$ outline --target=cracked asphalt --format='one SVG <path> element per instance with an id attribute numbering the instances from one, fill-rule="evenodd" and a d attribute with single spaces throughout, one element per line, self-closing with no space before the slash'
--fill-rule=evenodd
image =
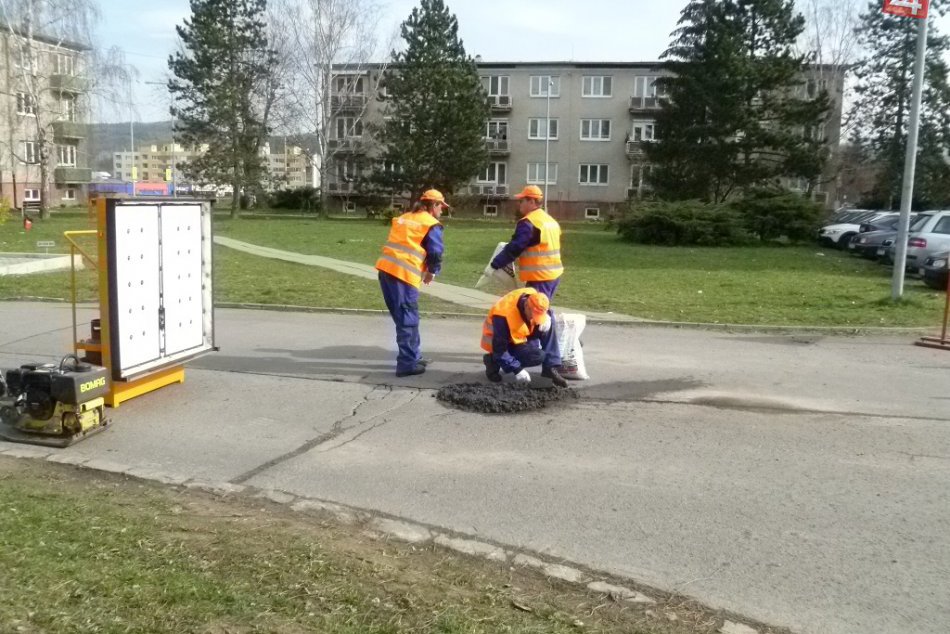
<path id="1" fill-rule="evenodd" d="M 389 317 L 221 310 L 217 311 L 218 353 L 190 364 L 185 385 L 166 388 L 113 410 L 113 428 L 63 451 L 194 478 L 274 489 L 376 511 L 632 578 L 767 622 L 813 633 L 944 633 L 950 618 L 950 553 L 946 535 L 950 520 L 950 353 L 911 346 L 912 339 L 753 335 L 650 327 L 588 326 L 584 350 L 593 380 L 577 385 L 580 399 L 513 416 L 487 416 L 446 408 L 433 397 L 442 385 L 482 381 L 479 321 L 423 318 L 423 351 L 435 361 L 425 376 L 398 379 L 392 374 L 393 334 Z M 27 361 L 58 358 L 70 349 L 70 307 L 50 304 L 0 303 L 0 365 L 6 369 Z"/>

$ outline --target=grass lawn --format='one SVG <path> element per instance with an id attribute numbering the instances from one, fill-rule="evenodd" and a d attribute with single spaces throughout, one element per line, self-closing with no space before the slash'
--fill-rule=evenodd
<path id="1" fill-rule="evenodd" d="M 575 308 L 623 313 L 646 318 L 675 321 L 750 324 L 840 326 L 935 326 L 941 322 L 944 296 L 913 280 L 908 280 L 904 302 L 890 303 L 890 271 L 886 267 L 819 246 L 770 246 L 743 248 L 676 248 L 635 245 L 621 242 L 615 233 L 589 224 L 566 225 L 562 249 L 567 271 L 558 293 L 558 303 Z M 218 221 L 216 232 L 241 240 L 289 250 L 372 264 L 388 231 L 382 221 L 301 219 L 267 220 Z M 442 281 L 472 287 L 497 243 L 509 239 L 514 223 L 446 219 L 447 256 Z"/>
<path id="2" fill-rule="evenodd" d="M 650 319 L 719 323 L 856 327 L 873 326 L 939 326 L 945 296 L 909 279 L 903 302 L 890 302 L 890 273 L 886 267 L 819 246 L 770 246 L 743 248 L 674 248 L 633 245 L 620 241 L 615 233 L 589 224 L 565 225 L 563 252 L 567 270 L 558 295 L 558 304 L 575 308 L 623 313 Z M 216 250 L 217 301 L 350 308 L 384 308 L 375 282 L 314 268 L 267 260 L 221 248 Z M 370 264 L 374 263 L 388 228 L 382 221 L 305 219 L 218 219 L 214 222 L 216 233 L 256 244 Z M 497 243 L 509 239 L 514 223 L 446 219 L 447 256 L 442 281 L 472 287 Z M 87 227 L 85 216 L 71 215 L 37 222 L 28 236 L 16 221 L 0 225 L 0 251 L 35 251 L 35 241 L 50 238 L 62 244 L 62 230 Z M 29 296 L 68 297 L 68 273 L 0 278 L 0 297 Z M 469 312 L 463 308 L 423 296 L 422 309 L 435 312 Z M 84 288 L 95 288 L 91 280 Z"/>
<path id="3" fill-rule="evenodd" d="M 536 572 L 461 556 L 434 546 L 411 546 L 372 538 L 356 527 L 242 497 L 223 498 L 49 463 L 0 457 L 0 632 L 73 634 L 94 632 L 205 633 L 438 634 L 563 634 L 581 632 L 612 634 L 713 634 L 722 626 L 723 616 L 679 597 L 659 597 L 656 605 L 634 605 L 585 591 L 582 587 L 551 581 Z"/>
<path id="4" fill-rule="evenodd" d="M 318 268 L 282 262 L 240 253 L 223 247 L 215 247 L 215 297 L 218 302 L 229 303 L 276 304 L 326 308 L 352 308 L 385 310 L 378 283 Z M 68 245 L 62 235 L 65 230 L 94 228 L 85 215 L 68 214 L 45 221 L 36 221 L 31 232 L 24 232 L 20 223 L 12 221 L 0 226 L 0 252 L 36 252 L 35 243 L 40 240 L 54 240 L 58 247 L 52 251 L 68 252 Z M 29 297 L 68 299 L 70 292 L 70 272 L 59 272 L 18 276 L 0 276 L 0 299 Z M 82 301 L 94 301 L 97 296 L 96 274 L 90 269 L 77 274 L 77 297 Z M 473 312 L 468 308 L 423 295 L 420 299 L 420 309 L 425 312 L 456 313 Z M 95 242 L 82 237 L 80 244 L 92 254 L 96 253 Z"/>

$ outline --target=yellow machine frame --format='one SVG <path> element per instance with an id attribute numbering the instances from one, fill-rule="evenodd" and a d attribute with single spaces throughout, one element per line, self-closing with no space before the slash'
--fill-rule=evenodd
<path id="1" fill-rule="evenodd" d="M 107 198 L 98 198 L 96 202 L 96 230 L 74 231 L 64 232 L 65 239 L 69 242 L 71 251 L 71 293 L 74 352 L 79 355 L 81 351 L 100 353 L 103 366 L 109 369 L 110 381 L 110 390 L 104 401 L 108 407 L 116 408 L 123 402 L 175 383 L 184 383 L 185 377 L 184 367 L 179 365 L 165 368 L 132 381 L 116 381 L 111 346 L 110 308 L 108 258 L 108 241 L 106 216 Z M 75 260 L 77 252 L 98 272 L 99 315 L 101 328 L 101 334 L 98 342 L 87 339 L 79 339 L 77 323 L 77 293 Z M 95 259 L 79 245 L 74 238 L 96 236 L 98 249 Z"/>

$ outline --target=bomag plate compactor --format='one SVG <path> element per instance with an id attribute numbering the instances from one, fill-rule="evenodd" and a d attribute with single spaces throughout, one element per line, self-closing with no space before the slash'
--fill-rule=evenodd
<path id="1" fill-rule="evenodd" d="M 74 355 L 66 355 L 59 364 L 28 364 L 6 372 L 4 380 L 0 380 L 0 440 L 58 447 L 65 447 L 105 428 L 109 421 L 104 417 L 105 397 L 109 390 L 108 372 L 106 368 L 82 362 Z"/>

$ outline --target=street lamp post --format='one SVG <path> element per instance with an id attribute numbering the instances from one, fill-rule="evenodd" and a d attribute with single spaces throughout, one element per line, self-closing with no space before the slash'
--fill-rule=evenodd
<path id="1" fill-rule="evenodd" d="M 170 170 L 171 174 L 172 190 L 172 197 L 177 197 L 177 180 L 176 147 L 176 143 L 174 137 L 175 118 L 173 113 L 172 115 L 172 127 L 173 131 L 171 143 L 171 166 Z M 163 86 L 167 88 L 167 84 L 162 82 L 146 81 L 145 84 L 157 86 Z"/>

